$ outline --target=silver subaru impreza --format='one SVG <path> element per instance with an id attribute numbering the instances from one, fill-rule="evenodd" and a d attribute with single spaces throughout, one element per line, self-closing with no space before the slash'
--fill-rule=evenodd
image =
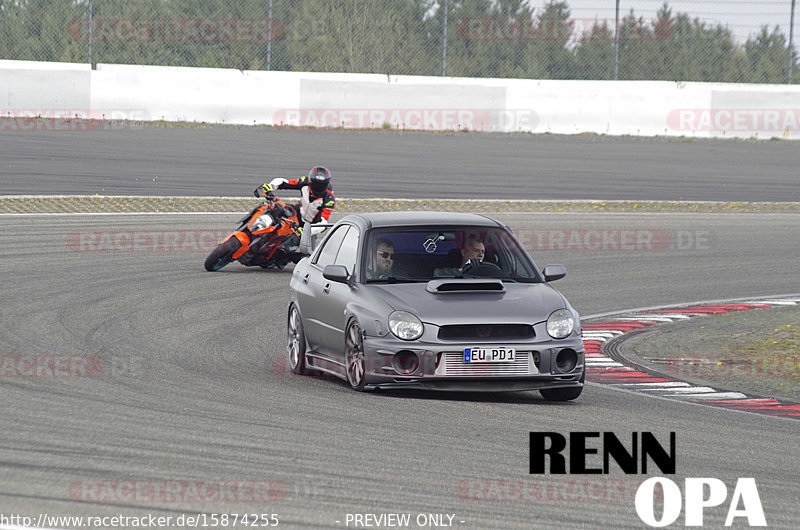
<path id="1" fill-rule="evenodd" d="M 539 390 L 545 399 L 563 401 L 578 398 L 583 388 L 585 370 L 579 316 L 563 296 L 549 284 L 567 274 L 563 265 L 547 265 L 541 272 L 505 225 L 488 217 L 474 214 L 409 212 L 350 214 L 328 229 L 317 245 L 307 225 L 299 248 L 306 256 L 293 268 L 288 309 L 288 349 L 291 368 L 297 374 L 320 372 L 340 377 L 358 391 L 379 388 L 412 388 L 467 391 L 510 391 Z"/>

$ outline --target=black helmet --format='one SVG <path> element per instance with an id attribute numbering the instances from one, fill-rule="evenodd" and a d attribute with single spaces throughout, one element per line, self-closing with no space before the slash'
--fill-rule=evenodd
<path id="1" fill-rule="evenodd" d="M 328 188 L 331 177 L 331 173 L 327 168 L 320 166 L 315 166 L 309 171 L 308 176 L 309 185 L 314 194 L 318 196 L 325 192 Z"/>

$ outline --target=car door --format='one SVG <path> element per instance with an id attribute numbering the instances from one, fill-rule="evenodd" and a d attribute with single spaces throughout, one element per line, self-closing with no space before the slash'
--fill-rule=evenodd
<path id="1" fill-rule="evenodd" d="M 297 298 L 300 310 L 303 317 L 304 330 L 308 344 L 311 350 L 323 354 L 322 341 L 324 326 L 321 320 L 325 314 L 320 304 L 326 284 L 331 283 L 322 276 L 325 265 L 333 264 L 343 240 L 351 225 L 344 224 L 335 228 L 323 242 L 321 247 L 306 270 L 301 279 L 301 287 L 297 289 Z"/>
<path id="2" fill-rule="evenodd" d="M 341 283 L 328 280 L 324 280 L 323 288 L 317 300 L 320 313 L 321 350 L 337 362 L 344 362 L 344 335 L 346 323 L 345 308 L 354 295 L 355 288 L 352 283 Z M 354 273 L 358 256 L 358 250 L 360 238 L 359 229 L 355 226 L 351 226 L 343 239 L 333 264 L 345 266 L 350 276 Z"/>

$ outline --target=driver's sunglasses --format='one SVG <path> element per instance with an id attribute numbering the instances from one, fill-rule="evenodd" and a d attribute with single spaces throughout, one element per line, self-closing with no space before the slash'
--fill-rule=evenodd
<path id="1" fill-rule="evenodd" d="M 394 253 L 382 251 L 377 251 L 378 255 L 385 259 L 392 259 L 393 261 Z"/>

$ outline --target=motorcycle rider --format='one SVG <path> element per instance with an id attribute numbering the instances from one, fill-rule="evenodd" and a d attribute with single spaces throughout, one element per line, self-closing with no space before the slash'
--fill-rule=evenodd
<path id="1" fill-rule="evenodd" d="M 301 222 L 307 222 L 312 223 L 327 222 L 335 206 L 335 196 L 330 184 L 331 174 L 329 170 L 322 166 L 313 166 L 307 176 L 294 179 L 276 178 L 269 182 L 264 184 L 255 190 L 255 195 L 263 197 L 268 192 L 278 189 L 292 189 L 301 191 L 301 202 L 293 206 Z"/>
<path id="2" fill-rule="evenodd" d="M 331 174 L 329 170 L 322 166 L 313 166 L 307 175 L 294 179 L 276 178 L 253 191 L 257 197 L 264 197 L 268 193 L 278 189 L 293 189 L 301 191 L 301 202 L 290 206 L 294 209 L 300 223 L 308 222 L 313 224 L 323 222 L 327 222 L 335 206 L 335 196 L 330 184 Z M 298 238 L 292 238 L 285 243 L 286 257 L 275 262 L 270 268 L 282 268 L 290 260 L 296 263 L 303 257 L 297 252 Z"/>

